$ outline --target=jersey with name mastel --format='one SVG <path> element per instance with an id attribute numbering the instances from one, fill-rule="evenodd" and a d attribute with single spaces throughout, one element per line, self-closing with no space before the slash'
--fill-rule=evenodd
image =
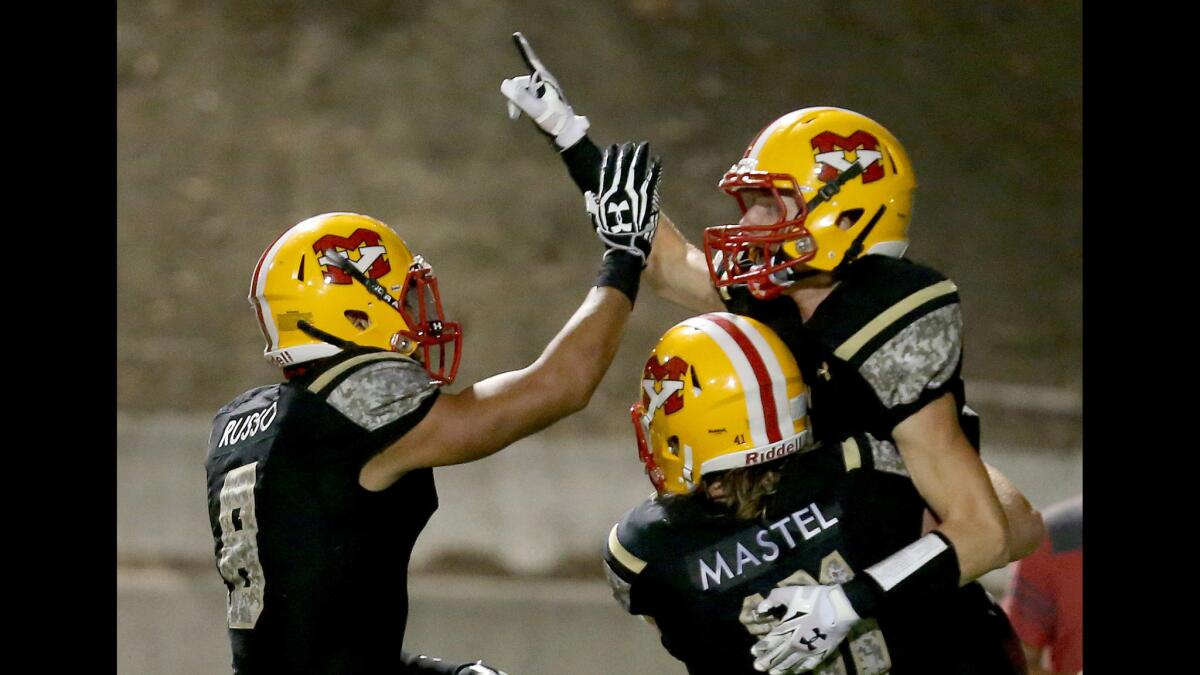
<path id="1" fill-rule="evenodd" d="M 438 505 L 431 469 L 412 471 L 385 490 L 373 493 L 358 485 L 359 471 L 368 459 L 397 440 L 425 416 L 439 393 L 420 364 L 399 354 L 359 348 L 331 357 L 318 369 L 288 381 L 247 391 L 222 408 L 214 419 L 206 463 L 209 509 L 217 567 L 228 592 L 227 619 L 235 673 L 311 673 L 348 674 L 398 672 L 408 610 L 407 567 L 414 542 Z"/>
<path id="2" fill-rule="evenodd" d="M 630 510 L 609 534 L 605 548 L 606 571 L 616 599 L 628 612 L 652 617 L 660 631 L 663 646 L 694 675 L 755 673 L 750 649 L 759 637 L 751 633 L 751 610 L 777 586 L 848 582 L 860 570 L 916 538 L 920 532 L 923 504 L 906 476 L 878 470 L 869 440 L 864 435 L 840 445 L 825 446 L 778 461 L 782 479 L 775 493 L 766 499 L 763 518 L 752 521 L 737 519 L 729 511 L 699 495 L 652 497 Z M 891 668 L 891 640 L 886 641 L 874 619 L 860 623 L 829 662 L 843 669 L 829 672 L 885 673 Z"/>
<path id="3" fill-rule="evenodd" d="M 979 449 L 979 424 L 974 412 L 965 406 L 965 392 L 961 376 L 963 327 L 957 286 L 940 272 L 905 259 L 870 254 L 853 262 L 838 278 L 840 282 L 820 304 L 808 321 L 802 323 L 795 302 L 785 295 L 766 302 L 753 300 L 744 289 L 732 289 L 726 302 L 730 310 L 759 319 L 775 330 L 790 348 L 812 393 L 810 412 L 816 439 L 839 438 L 862 430 L 890 443 L 893 428 L 930 402 L 950 392 L 955 398 L 963 428 L 973 445 Z"/>
<path id="4" fill-rule="evenodd" d="M 756 626 L 751 611 L 777 586 L 842 583 L 921 536 L 924 503 L 904 469 L 891 455 L 894 449 L 863 433 L 842 441 L 779 461 L 781 477 L 776 493 L 767 500 L 763 517 L 755 521 L 740 520 L 700 495 L 651 497 L 627 513 L 610 532 L 604 549 L 605 569 L 615 598 L 628 612 L 653 618 L 660 632 L 662 645 L 694 675 L 755 675 L 750 649 L 765 630 Z M 962 675 L 966 674 L 1013 675 L 1011 660 L 996 632 L 1008 624 L 997 626 L 992 604 L 976 585 L 925 600 L 920 607 L 888 608 L 858 623 L 833 654 L 814 671 L 819 675 Z"/>

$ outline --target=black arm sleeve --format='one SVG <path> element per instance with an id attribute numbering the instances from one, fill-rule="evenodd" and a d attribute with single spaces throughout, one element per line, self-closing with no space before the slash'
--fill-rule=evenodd
<path id="1" fill-rule="evenodd" d="M 602 152 L 586 134 L 580 141 L 560 153 L 571 177 L 582 194 L 588 191 L 597 192 L 599 188 L 599 176 L 602 157 Z"/>
<path id="2" fill-rule="evenodd" d="M 896 585 L 885 589 L 870 571 L 879 565 L 874 566 L 843 585 L 843 589 L 855 610 L 862 617 L 876 616 L 883 607 L 906 607 L 919 606 L 937 595 L 953 592 L 959 588 L 960 568 L 953 543 L 942 532 L 935 530 L 930 534 L 937 535 L 947 546 L 927 561 L 904 573 L 898 581 L 894 578 L 890 581 Z M 911 547 L 906 547 L 906 551 L 912 551 Z"/>

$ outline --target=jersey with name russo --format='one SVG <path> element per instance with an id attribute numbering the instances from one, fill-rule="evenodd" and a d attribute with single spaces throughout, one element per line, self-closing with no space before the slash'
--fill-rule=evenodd
<path id="1" fill-rule="evenodd" d="M 209 510 L 217 567 L 228 591 L 227 620 L 235 673 L 397 673 L 407 617 L 407 566 L 415 540 L 438 505 L 431 469 L 412 471 L 384 491 L 371 492 L 358 485 L 359 471 L 368 459 L 394 442 L 424 417 L 439 393 L 421 364 L 395 353 L 359 348 L 332 357 L 319 369 L 279 384 L 252 389 L 224 406 L 215 417 L 206 462 Z"/>
<path id="2" fill-rule="evenodd" d="M 756 625 L 751 612 L 774 588 L 788 585 L 843 583 L 921 536 L 924 503 L 903 466 L 894 455 L 895 447 L 863 433 L 780 461 L 781 480 L 776 492 L 767 500 L 765 517 L 756 521 L 739 520 L 699 495 L 648 499 L 627 513 L 609 533 L 604 552 L 605 568 L 614 596 L 628 612 L 654 618 L 664 647 L 686 665 L 690 675 L 754 675 L 750 649 L 766 629 Z M 922 598 L 919 606 L 890 606 L 856 624 L 845 641 L 815 672 L 819 675 L 1012 675 L 1016 673 L 1011 630 L 1002 612 L 976 582 L 937 597 Z"/>
<path id="3" fill-rule="evenodd" d="M 811 393 L 810 413 L 816 439 L 838 439 L 863 430 L 890 442 L 893 427 L 948 391 L 954 395 L 964 431 L 977 450 L 980 446 L 978 417 L 965 404 L 965 392 L 961 376 L 963 323 L 956 284 L 939 272 L 908 260 L 869 254 L 853 262 L 838 277 L 839 283 L 819 305 L 808 321 L 802 323 L 796 304 L 787 294 L 766 302 L 752 299 L 744 288 L 732 288 L 725 305 L 732 311 L 761 320 L 778 333 L 795 356 Z"/>

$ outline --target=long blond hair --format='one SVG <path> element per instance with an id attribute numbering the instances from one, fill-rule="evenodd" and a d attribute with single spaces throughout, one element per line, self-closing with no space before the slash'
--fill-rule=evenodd
<path id="1" fill-rule="evenodd" d="M 730 470 L 702 477 L 695 493 L 703 498 L 709 499 L 728 506 L 737 518 L 743 520 L 757 520 L 765 514 L 764 502 L 767 497 L 775 493 L 780 479 L 780 462 L 772 463 Z M 725 493 L 725 497 L 715 498 L 709 495 L 709 488 L 718 482 Z"/>

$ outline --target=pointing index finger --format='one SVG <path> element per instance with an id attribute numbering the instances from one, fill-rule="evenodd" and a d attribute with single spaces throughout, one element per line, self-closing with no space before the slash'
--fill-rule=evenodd
<path id="1" fill-rule="evenodd" d="M 522 33 L 518 31 L 513 33 L 513 40 L 523 60 L 531 72 L 545 72 L 545 68 L 537 57 L 529 43 Z"/>

